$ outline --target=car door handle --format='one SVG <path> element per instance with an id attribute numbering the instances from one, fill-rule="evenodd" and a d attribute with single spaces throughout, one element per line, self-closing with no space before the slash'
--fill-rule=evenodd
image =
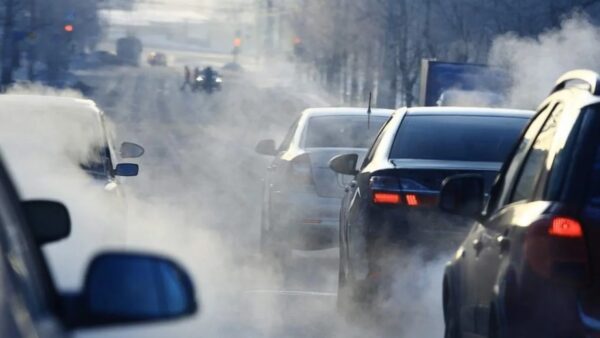
<path id="1" fill-rule="evenodd" d="M 510 239 L 504 236 L 500 236 L 496 239 L 500 249 L 501 254 L 502 253 L 504 253 L 510 250 Z"/>

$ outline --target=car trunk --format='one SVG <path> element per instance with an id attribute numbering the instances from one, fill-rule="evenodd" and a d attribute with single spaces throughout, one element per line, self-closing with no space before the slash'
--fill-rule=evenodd
<path id="1" fill-rule="evenodd" d="M 447 178 L 455 175 L 470 174 L 477 174 L 483 176 L 485 183 L 485 191 L 489 193 L 499 171 L 501 166 L 501 163 L 473 162 L 450 161 L 413 160 L 391 160 L 397 168 L 386 171 L 386 174 L 392 175 L 404 181 L 406 190 L 427 190 L 431 192 L 440 192 L 443 181 Z"/>
<path id="2" fill-rule="evenodd" d="M 353 153 L 359 155 L 357 167 L 361 165 L 367 150 L 365 149 L 328 148 L 313 148 L 305 150 L 309 155 L 311 160 L 312 178 L 318 195 L 322 197 L 341 198 L 344 193 L 344 188 L 353 180 L 353 176 L 337 174 L 333 170 L 329 168 L 329 161 L 334 157 L 340 155 Z"/>

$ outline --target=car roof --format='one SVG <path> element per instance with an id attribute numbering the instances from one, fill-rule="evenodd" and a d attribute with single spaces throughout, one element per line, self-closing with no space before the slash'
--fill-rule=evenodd
<path id="1" fill-rule="evenodd" d="M 5 95 L 0 95 L 0 104 L 5 112 L 12 113 L 13 108 L 19 111 L 25 110 L 25 109 L 39 112 L 41 114 L 49 109 L 61 109 L 67 114 L 70 112 L 78 112 L 75 114 L 82 114 L 86 112 L 93 115 L 97 115 L 101 113 L 94 101 L 90 100 L 71 97 L 46 95 L 22 94 L 7 94 Z"/>
<path id="2" fill-rule="evenodd" d="M 490 108 L 458 107 L 414 107 L 412 108 L 405 108 L 406 115 L 412 116 L 416 115 L 439 116 L 447 115 L 454 116 L 492 116 L 505 117 L 526 118 L 528 119 L 532 117 L 535 112 L 530 110 L 509 109 L 503 108 Z"/>
<path id="3" fill-rule="evenodd" d="M 335 115 L 344 116 L 354 115 L 357 116 L 367 116 L 367 108 L 345 107 L 324 107 L 320 108 L 313 108 L 307 109 L 301 114 L 308 117 L 321 116 L 337 116 Z M 387 117 L 391 116 L 394 112 L 394 110 L 388 109 L 372 109 L 372 116 L 378 116 Z"/>

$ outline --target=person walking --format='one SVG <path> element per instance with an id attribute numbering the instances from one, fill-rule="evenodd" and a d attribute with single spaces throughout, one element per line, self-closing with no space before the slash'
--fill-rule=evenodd
<path id="1" fill-rule="evenodd" d="M 191 73 L 190 68 L 186 65 L 184 68 L 184 82 L 181 87 L 182 92 L 187 87 L 192 88 Z"/>

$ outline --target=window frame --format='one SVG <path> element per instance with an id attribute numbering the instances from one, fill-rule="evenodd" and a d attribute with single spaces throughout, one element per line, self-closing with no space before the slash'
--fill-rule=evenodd
<path id="1" fill-rule="evenodd" d="M 394 116 L 392 115 L 382 126 L 379 131 L 375 138 L 373 143 L 367 152 L 364 159 L 360 170 L 364 169 L 374 158 L 378 148 L 387 132 L 387 130 L 390 126 L 390 122 L 393 120 Z"/>
<path id="2" fill-rule="evenodd" d="M 521 164 L 517 175 L 516 175 L 512 185 L 510 196 L 508 200 L 508 204 L 532 201 L 540 197 L 538 192 L 544 178 L 543 174 L 545 165 L 547 163 L 548 159 L 555 155 L 552 153 L 556 139 L 557 134 L 562 126 L 560 122 L 566 111 L 565 105 L 561 102 L 556 102 L 546 118 L 544 123 L 539 130 L 535 138 L 531 143 L 528 151 Z M 551 132 L 547 151 L 545 155 L 541 160 L 543 165 L 534 167 L 535 177 L 531 187 L 531 191 L 526 193 L 530 196 L 518 199 L 514 199 L 521 182 L 526 169 L 533 154 L 533 149 L 544 132 Z M 559 111 L 561 115 L 557 118 L 553 131 L 549 130 L 544 130 Z"/>
<path id="3" fill-rule="evenodd" d="M 487 215 L 492 215 L 506 206 L 516 177 L 519 175 L 520 169 L 524 162 L 530 149 L 550 115 L 551 112 L 557 103 L 553 101 L 545 103 L 532 118 L 527 126 L 525 127 L 521 136 L 515 144 L 512 152 L 504 163 L 499 176 L 492 189 L 491 196 L 488 202 L 485 213 Z"/>

